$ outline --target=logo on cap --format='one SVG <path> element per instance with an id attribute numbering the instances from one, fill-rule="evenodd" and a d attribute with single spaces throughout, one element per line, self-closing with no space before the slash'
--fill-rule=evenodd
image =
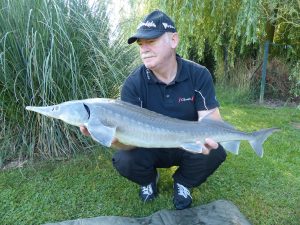
<path id="1" fill-rule="evenodd" d="M 147 21 L 145 22 L 143 22 L 138 25 L 137 29 L 139 29 L 143 26 L 145 26 L 149 28 L 152 27 L 156 27 L 156 25 L 152 20 L 151 22 Z"/>
<path id="2" fill-rule="evenodd" d="M 162 23 L 165 29 L 169 28 L 174 29 L 175 29 L 175 27 L 171 25 L 166 23 Z"/>

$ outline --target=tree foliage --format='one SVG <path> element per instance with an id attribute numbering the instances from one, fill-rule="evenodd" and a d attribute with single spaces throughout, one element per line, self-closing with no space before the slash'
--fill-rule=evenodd
<path id="1" fill-rule="evenodd" d="M 253 49 L 259 48 L 259 46 L 263 46 L 264 41 L 268 39 L 273 42 L 289 45 L 292 59 L 297 59 L 300 55 L 300 10 L 300 0 L 250 0 L 204 0 L 200 1 L 192 0 L 157 0 L 155 1 L 146 1 L 148 9 L 160 8 L 167 13 L 174 19 L 180 35 L 181 43 L 179 50 L 182 54 L 186 56 L 191 48 L 196 48 L 199 58 L 203 57 L 203 52 L 206 40 L 212 48 L 217 62 L 222 63 L 226 57 L 233 67 L 236 58 L 253 54 Z"/>
<path id="2" fill-rule="evenodd" d="M 262 64 L 264 45 L 266 41 L 270 41 L 271 45 L 269 55 L 269 59 L 276 58 L 281 58 L 282 65 L 287 64 L 289 72 L 285 81 L 278 80 L 279 83 L 282 82 L 292 83 L 289 93 L 285 93 L 287 96 L 298 97 L 300 92 L 300 75 L 299 71 L 300 45 L 300 0 L 200 0 L 153 0 L 151 1 L 142 0 L 138 1 L 130 1 L 133 5 L 132 10 L 136 18 L 153 10 L 158 8 L 167 13 L 175 22 L 181 40 L 178 49 L 179 54 L 185 57 L 201 63 L 210 68 L 209 64 L 213 64 L 211 71 L 215 73 L 218 80 L 227 84 L 232 82 L 232 80 L 244 80 L 247 87 L 238 85 L 241 88 L 249 88 L 256 91 L 260 84 L 260 80 L 257 79 L 254 86 L 250 88 L 249 83 L 253 81 L 254 73 L 259 72 L 259 69 Z M 242 64 L 244 68 L 235 68 Z M 137 11 L 135 7 L 139 7 Z"/>

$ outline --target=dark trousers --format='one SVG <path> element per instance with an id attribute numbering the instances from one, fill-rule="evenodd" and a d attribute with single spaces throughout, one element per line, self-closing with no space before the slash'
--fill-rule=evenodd
<path id="1" fill-rule="evenodd" d="M 191 153 L 181 149 L 173 148 L 163 149 L 137 148 L 127 151 L 120 150 L 115 153 L 112 160 L 115 168 L 121 175 L 134 182 L 140 185 L 147 185 L 155 180 L 157 172 L 156 168 L 168 168 L 172 166 L 178 166 L 178 167 L 173 176 L 174 181 L 179 183 L 189 188 L 198 186 L 204 182 L 220 165 L 226 158 L 226 152 L 220 144 L 219 148 L 211 151 L 209 155 Z"/>

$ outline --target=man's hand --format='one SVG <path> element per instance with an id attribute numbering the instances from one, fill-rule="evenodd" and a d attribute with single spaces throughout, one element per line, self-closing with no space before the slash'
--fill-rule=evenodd
<path id="1" fill-rule="evenodd" d="M 80 126 L 80 130 L 82 134 L 86 136 L 90 136 L 90 134 L 87 128 L 83 126 Z"/>
<path id="2" fill-rule="evenodd" d="M 205 141 L 204 145 L 205 147 L 202 152 L 202 154 L 208 155 L 209 154 L 211 150 L 216 149 L 219 147 L 219 144 L 212 139 L 210 138 L 206 138 Z"/>
<path id="3" fill-rule="evenodd" d="M 214 120 L 218 120 L 222 121 L 222 116 L 221 118 L 220 112 L 218 108 L 213 108 L 215 109 L 200 111 L 198 111 L 198 119 L 201 120 L 201 118 L 208 116 L 209 118 Z M 205 140 L 204 147 L 206 148 L 204 148 L 202 153 L 206 155 L 208 155 L 209 154 L 211 150 L 216 149 L 219 147 L 219 144 L 212 139 L 210 138 L 206 138 Z"/>

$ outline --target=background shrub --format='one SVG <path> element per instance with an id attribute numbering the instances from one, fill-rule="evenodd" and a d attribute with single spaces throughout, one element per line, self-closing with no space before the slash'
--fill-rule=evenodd
<path id="1" fill-rule="evenodd" d="M 26 105 L 34 105 L 38 106 L 54 104 L 69 100 L 97 97 L 117 97 L 121 83 L 135 64 L 136 54 L 127 44 L 121 33 L 112 33 L 107 15 L 107 2 L 103 1 L 89 8 L 87 0 L 70 0 L 66 1 L 56 0 L 1 0 L 0 5 L 0 123 L 1 128 L 0 135 L 0 165 L 5 160 L 17 157 L 53 157 L 68 156 L 87 145 L 87 139 L 80 136 L 78 129 L 24 110 Z M 115 39 L 109 39 L 113 34 Z"/>
<path id="2" fill-rule="evenodd" d="M 292 101 L 299 102 L 300 86 L 300 82 L 299 84 L 300 79 L 299 66 L 297 62 L 295 67 L 293 62 L 289 62 L 282 58 L 275 57 L 270 59 L 269 60 L 267 66 L 266 82 L 265 91 L 265 98 L 269 99 L 285 101 Z M 255 73 L 252 80 L 253 86 L 257 96 L 260 90 L 260 85 L 262 73 L 262 67 L 260 67 Z"/>

